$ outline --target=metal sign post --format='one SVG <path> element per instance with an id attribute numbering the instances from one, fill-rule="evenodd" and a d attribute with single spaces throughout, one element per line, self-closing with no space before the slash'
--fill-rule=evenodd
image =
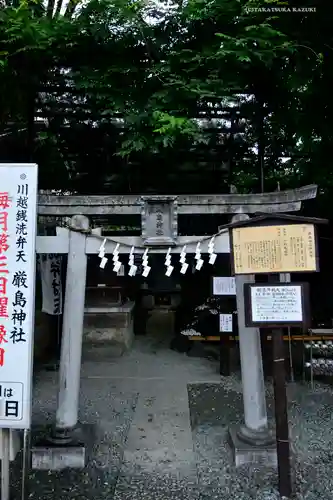
<path id="1" fill-rule="evenodd" d="M 10 496 L 10 431 L 7 427 L 2 430 L 2 447 L 3 447 L 2 451 L 1 472 L 1 500 L 9 500 Z"/>
<path id="2" fill-rule="evenodd" d="M 23 447 L 22 465 L 21 486 L 21 500 L 25 500 L 27 491 L 27 476 L 29 467 L 30 459 L 30 451 L 31 453 L 30 444 L 30 431 L 27 429 L 24 430 Z"/>
<path id="3" fill-rule="evenodd" d="M 274 329 L 272 333 L 273 361 L 274 398 L 275 406 L 276 438 L 278 465 L 278 469 L 279 491 L 280 495 L 289 498 L 292 493 L 291 466 L 290 465 L 290 444 L 289 439 L 288 416 L 285 376 L 285 362 L 283 334 L 283 329 Z"/>

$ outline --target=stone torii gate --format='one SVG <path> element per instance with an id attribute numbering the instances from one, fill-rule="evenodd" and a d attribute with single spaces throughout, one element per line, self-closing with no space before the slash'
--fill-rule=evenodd
<path id="1" fill-rule="evenodd" d="M 210 240 L 201 236 L 178 236 L 177 223 L 178 215 L 188 214 L 225 214 L 233 216 L 235 220 L 247 219 L 252 213 L 293 212 L 300 210 L 302 201 L 315 198 L 317 193 L 317 186 L 311 185 L 299 189 L 260 194 L 192 195 L 166 196 L 66 196 L 40 195 L 38 201 L 38 212 L 39 216 L 72 217 L 68 228 L 57 228 L 56 236 L 37 236 L 36 252 L 40 254 L 68 254 L 66 287 L 63 317 L 63 329 L 60 366 L 58 406 L 56 416 L 56 430 L 54 442 L 60 445 L 61 465 L 56 457 L 57 451 L 55 446 L 52 452 L 52 457 L 47 468 L 80 467 L 84 466 L 84 453 L 79 453 L 77 461 L 73 460 L 73 447 L 67 462 L 64 458 L 64 445 L 70 441 L 72 431 L 78 423 L 78 411 L 86 277 L 87 263 L 87 255 L 99 253 L 101 242 L 100 229 L 89 229 L 89 216 L 109 216 L 129 214 L 141 215 L 142 227 L 142 236 L 120 236 L 115 237 L 120 246 L 119 253 L 129 253 L 131 247 L 135 247 L 135 253 L 144 253 L 146 247 L 150 252 L 165 253 L 168 247 L 172 247 L 172 253 L 180 253 L 183 245 L 187 244 L 187 253 L 194 253 L 198 241 L 202 241 L 202 252 L 206 252 L 203 245 Z M 238 276 L 236 283 L 240 349 L 252 363 L 245 362 L 245 356 L 241 356 L 241 365 L 243 390 L 245 425 L 241 428 L 245 441 L 254 446 L 271 442 L 268 429 L 259 329 L 245 327 L 244 311 L 242 298 L 244 277 Z M 217 236 L 215 240 L 215 253 L 230 253 L 229 238 L 228 232 Z M 33 454 L 33 466 L 45 468 L 41 456 L 35 447 Z M 115 241 L 106 240 L 105 253 L 112 253 L 116 245 Z M 253 277 L 246 277 L 246 281 L 254 281 Z"/>

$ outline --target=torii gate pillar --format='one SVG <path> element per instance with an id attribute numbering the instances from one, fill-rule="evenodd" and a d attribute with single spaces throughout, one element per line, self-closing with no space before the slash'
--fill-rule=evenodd
<path id="1" fill-rule="evenodd" d="M 230 428 L 229 432 L 234 453 L 235 465 L 238 466 L 249 463 L 262 463 L 273 466 L 277 466 L 277 458 L 275 440 L 273 434 L 269 431 L 268 426 L 265 391 L 263 368 L 261 347 L 260 332 L 258 328 L 249 328 L 245 326 L 244 297 L 244 283 L 254 282 L 256 277 L 249 275 L 235 276 L 236 288 L 236 297 L 238 317 L 239 342 L 244 410 L 244 424 L 239 428 Z M 233 217 L 232 222 L 249 219 L 247 214 L 238 214 Z"/>

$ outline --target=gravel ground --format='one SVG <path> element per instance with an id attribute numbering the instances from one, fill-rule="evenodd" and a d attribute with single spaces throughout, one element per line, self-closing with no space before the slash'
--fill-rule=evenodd
<path id="1" fill-rule="evenodd" d="M 31 471 L 29 475 L 26 498 L 34 500 L 101 500 L 113 498 L 117 480 L 122 460 L 124 445 L 135 409 L 138 396 L 134 391 L 123 391 L 113 384 L 107 383 L 103 380 L 86 379 L 82 381 L 80 408 L 80 422 L 86 435 L 87 467 L 83 470 L 68 470 L 60 472 L 42 471 Z M 41 372 L 35 382 L 35 393 L 33 415 L 32 443 L 37 442 L 46 434 L 45 423 L 50 424 L 53 420 L 56 408 L 56 394 L 57 374 Z M 18 457 L 13 473 L 13 500 L 21 500 L 20 493 L 20 474 L 19 470 L 21 457 Z"/>
<path id="2" fill-rule="evenodd" d="M 244 466 L 237 469 L 232 466 L 231 452 L 226 440 L 228 425 L 242 423 L 242 400 L 239 379 L 231 376 L 225 384 L 195 384 L 189 386 L 189 400 L 193 433 L 193 440 L 196 454 L 200 488 L 202 492 L 201 499 L 242 500 L 274 500 L 280 498 L 277 489 L 277 473 L 274 469 Z M 313 390 L 308 386 L 300 384 L 290 384 L 288 390 L 290 431 L 294 450 L 292 460 L 295 497 L 300 500 L 333 500 L 333 478 L 331 473 L 333 465 L 333 435 L 331 422 L 333 403 L 333 395 L 331 387 L 317 384 Z M 267 399 L 269 416 L 273 414 L 272 387 L 267 383 Z"/>
<path id="3" fill-rule="evenodd" d="M 274 500 L 279 498 L 277 491 L 277 474 L 275 470 L 252 467 L 233 468 L 231 453 L 226 441 L 228 425 L 242 422 L 242 394 L 239 376 L 223 377 L 218 376 L 218 363 L 214 360 L 191 358 L 154 344 L 149 345 L 148 339 L 140 339 L 132 353 L 116 361 L 84 362 L 80 406 L 80 420 L 90 437 L 87 443 L 88 462 L 83 471 L 46 472 L 31 471 L 29 475 L 27 500 L 145 500 L 234 500 Z M 333 433 L 331 429 L 333 394 L 331 387 L 318 383 L 313 391 L 307 385 L 295 383 L 288 386 L 290 429 L 294 448 L 293 465 L 296 500 L 333 500 Z M 38 437 L 40 426 L 51 422 L 56 408 L 57 374 L 43 372 L 38 375 L 35 384 L 33 419 L 35 426 L 34 438 Z M 19 457 L 12 470 L 13 500 L 20 500 Z M 267 383 L 268 414 L 273 416 L 272 387 Z M 154 445 L 160 433 L 163 444 Z M 176 413 L 177 404 L 181 405 L 182 416 Z M 185 437 L 181 443 L 182 430 Z M 176 429 L 177 437 L 172 437 Z"/>

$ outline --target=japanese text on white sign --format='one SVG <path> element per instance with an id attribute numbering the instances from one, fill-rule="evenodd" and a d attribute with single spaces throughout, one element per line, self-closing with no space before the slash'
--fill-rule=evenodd
<path id="1" fill-rule="evenodd" d="M 302 299 L 302 287 L 299 285 L 289 286 L 277 285 L 275 286 L 261 286 L 251 287 L 251 304 L 252 322 L 259 322 L 276 323 L 283 322 L 303 322 Z"/>
<path id="2" fill-rule="evenodd" d="M 235 281 L 235 277 L 213 277 L 213 294 L 214 296 L 223 295 L 232 295 L 230 296 L 236 295 Z"/>
<path id="3" fill-rule="evenodd" d="M 232 314 L 220 314 L 219 317 L 219 331 L 224 333 L 232 333 L 233 330 L 232 325 L 233 327 Z"/>
<path id="4" fill-rule="evenodd" d="M 37 165 L 21 165 L 12 164 L 8 165 L 0 165 L 1 190 L 0 195 L 0 427 L 24 429 L 30 427 L 31 413 L 31 390 L 34 312 L 35 280 L 35 249 L 36 227 L 37 183 Z"/>

